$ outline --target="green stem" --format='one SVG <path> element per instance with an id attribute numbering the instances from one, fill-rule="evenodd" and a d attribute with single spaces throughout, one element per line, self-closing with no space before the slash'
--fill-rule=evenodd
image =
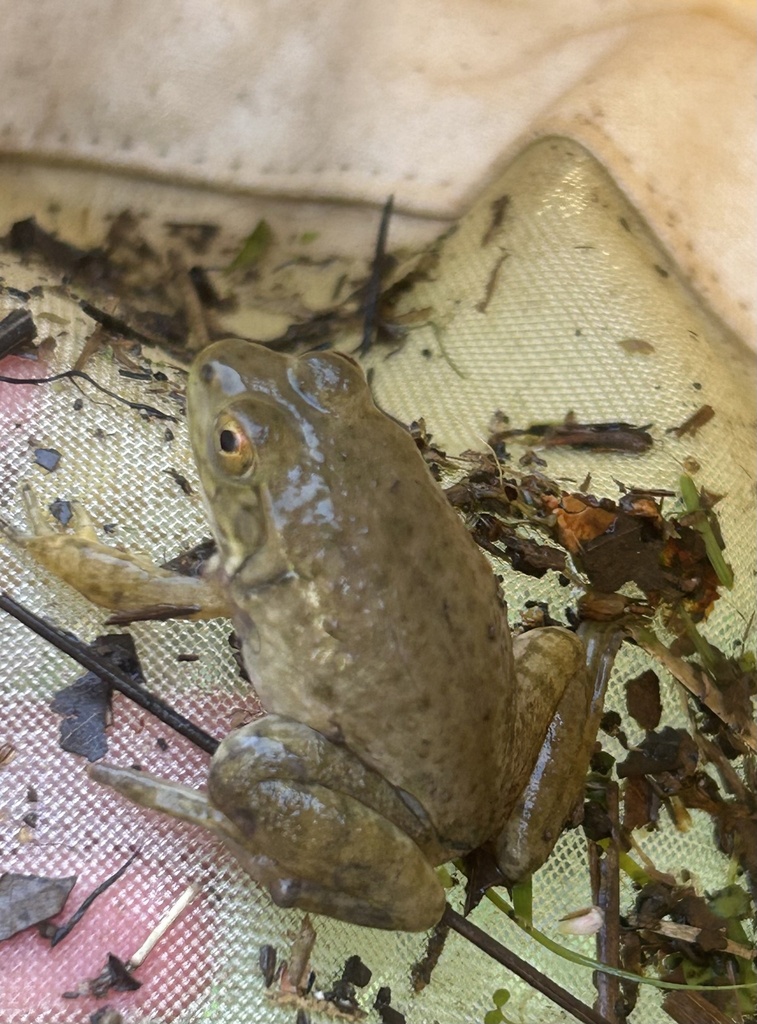
<path id="1" fill-rule="evenodd" d="M 732 589 L 734 580 L 733 572 L 730 566 L 725 560 L 721 548 L 713 531 L 706 511 L 701 508 L 698 491 L 692 478 L 687 475 L 682 475 L 679 480 L 680 489 L 686 511 L 694 517 L 693 526 L 703 537 L 707 556 L 721 584 L 728 589 Z"/>

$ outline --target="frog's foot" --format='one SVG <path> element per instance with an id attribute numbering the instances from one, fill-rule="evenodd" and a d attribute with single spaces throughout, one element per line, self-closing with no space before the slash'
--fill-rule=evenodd
<path id="1" fill-rule="evenodd" d="M 276 716 L 269 716 L 233 733 L 220 745 L 211 765 L 209 795 L 136 771 L 99 764 L 89 767 L 90 776 L 139 804 L 205 827 L 220 836 L 252 878 L 266 886 L 277 904 L 319 913 L 367 926 L 419 932 L 431 927 L 441 918 L 445 901 L 444 891 L 429 858 L 398 821 L 405 823 L 421 842 L 429 830 L 388 782 L 361 764 L 345 747 L 336 747 L 313 729 Z M 430 837 L 424 842 L 428 850 L 436 848 Z"/>
<path id="2" fill-rule="evenodd" d="M 0 528 L 9 540 L 29 552 L 38 563 L 97 605 L 117 612 L 116 621 L 123 622 L 138 619 L 179 617 L 198 618 L 229 617 L 228 604 L 213 576 L 199 578 L 183 576 L 161 568 L 145 557 L 104 544 L 97 537 L 92 524 L 81 507 L 77 505 L 75 530 L 66 532 L 52 527 L 47 520 L 30 486 L 24 485 L 22 495 L 29 531 L 20 531 L 4 520 L 0 520 Z"/>
<path id="3" fill-rule="evenodd" d="M 526 633 L 515 641 L 516 670 L 520 692 L 526 695 L 518 732 L 532 734 L 524 717 L 532 723 L 540 713 L 537 706 L 546 707 L 549 692 L 552 711 L 546 717 L 546 736 L 534 762 L 533 755 L 524 754 L 527 764 L 534 765 L 496 843 L 497 862 L 510 883 L 529 877 L 547 859 L 565 824 L 571 817 L 582 796 L 590 758 L 594 745 L 601 706 L 587 672 L 585 647 L 576 635 L 560 627 L 550 627 Z"/>

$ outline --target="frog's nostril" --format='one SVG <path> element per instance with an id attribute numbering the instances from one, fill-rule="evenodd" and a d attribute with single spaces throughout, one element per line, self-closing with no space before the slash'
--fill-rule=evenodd
<path id="1" fill-rule="evenodd" d="M 208 383 L 212 380 L 214 373 L 213 368 L 211 363 L 207 363 L 201 367 L 199 375 L 202 382 L 204 383 Z"/>

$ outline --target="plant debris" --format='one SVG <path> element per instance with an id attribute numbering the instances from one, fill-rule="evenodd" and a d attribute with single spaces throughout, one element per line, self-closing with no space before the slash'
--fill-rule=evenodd
<path id="1" fill-rule="evenodd" d="M 99 896 L 120 879 L 137 856 L 138 851 L 135 851 L 121 867 L 111 876 L 93 890 L 85 899 L 68 921 L 59 926 L 52 926 L 44 931 L 45 937 L 49 937 L 51 948 L 55 946 L 68 935 L 84 916 L 86 912 L 95 900 Z"/>
<path id="2" fill-rule="evenodd" d="M 123 1024 L 123 1017 L 119 1011 L 109 1005 L 106 1005 L 90 1015 L 89 1020 L 90 1024 Z"/>
<path id="3" fill-rule="evenodd" d="M 267 221 L 261 219 L 250 234 L 246 237 L 239 251 L 227 268 L 228 272 L 250 269 L 260 262 L 270 249 L 273 242 L 273 232 Z"/>
<path id="4" fill-rule="evenodd" d="M 445 945 L 449 930 L 449 925 L 445 922 L 440 921 L 432 930 L 428 937 L 424 954 L 418 961 L 413 964 L 410 970 L 410 979 L 413 990 L 417 993 L 421 991 L 430 983 L 432 974 L 438 962 Z"/>
<path id="5" fill-rule="evenodd" d="M 62 456 L 60 452 L 54 449 L 40 448 L 34 450 L 34 462 L 49 472 L 53 472 L 57 467 Z"/>
<path id="6" fill-rule="evenodd" d="M 31 312 L 25 309 L 16 309 L 11 312 L 0 321 L 0 360 L 23 346 L 31 343 L 37 336 L 37 330 Z"/>
<path id="7" fill-rule="evenodd" d="M 481 247 L 484 248 L 488 246 L 498 232 L 502 225 L 511 203 L 511 198 L 509 194 L 505 194 L 492 201 L 490 205 L 490 222 L 481 240 Z"/>
<path id="8" fill-rule="evenodd" d="M 123 961 L 110 952 L 107 961 L 103 970 L 96 978 L 81 982 L 77 985 L 76 989 L 62 993 L 63 999 L 73 999 L 90 996 L 97 998 L 102 998 L 112 989 L 116 991 L 135 991 L 140 988 L 142 983 L 132 976 Z"/>
<path id="9" fill-rule="evenodd" d="M 649 731 L 656 729 L 660 721 L 662 710 L 659 681 L 657 674 L 651 669 L 625 682 L 626 703 L 629 714 L 645 729 Z"/>
<path id="10" fill-rule="evenodd" d="M 611 422 L 591 424 L 582 424 L 576 420 L 572 413 L 567 413 L 563 424 L 545 423 L 532 425 L 524 429 L 505 429 L 496 431 L 487 441 L 492 447 L 505 440 L 519 438 L 531 444 L 538 444 L 546 448 L 565 446 L 581 449 L 589 449 L 624 452 L 639 454 L 649 450 L 653 444 L 653 440 L 648 430 L 651 425 L 638 426 L 622 422 Z"/>
<path id="11" fill-rule="evenodd" d="M 88 672 L 72 684 L 57 691 L 50 702 L 51 709 L 62 716 L 59 742 L 62 749 L 85 757 L 91 762 L 97 761 L 107 753 L 108 747 L 105 729 L 109 723 L 112 687 L 93 672 Z M 145 686 L 145 682 L 137 657 L 133 639 L 130 634 L 108 634 L 97 637 L 88 649 L 94 654 L 107 659 L 128 676 L 136 685 Z"/>
<path id="12" fill-rule="evenodd" d="M 17 933 L 57 915 L 62 909 L 77 880 L 76 876 L 57 878 L 11 873 L 3 873 L 0 877 L 0 941 L 9 938 Z"/>
<path id="13" fill-rule="evenodd" d="M 702 405 L 697 411 L 688 418 L 678 427 L 669 428 L 665 433 L 672 434 L 678 438 L 688 435 L 693 436 L 705 425 L 713 419 L 715 415 L 714 409 L 709 405 Z"/>

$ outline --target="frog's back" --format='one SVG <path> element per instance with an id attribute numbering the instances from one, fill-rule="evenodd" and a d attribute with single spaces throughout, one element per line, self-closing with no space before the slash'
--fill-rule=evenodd
<path id="1" fill-rule="evenodd" d="M 467 849 L 490 837 L 499 825 L 499 786 L 514 717 L 509 711 L 512 652 L 505 611 L 492 570 L 430 474 L 408 433 L 366 400 L 356 417 L 321 435 L 320 443 L 328 501 L 319 493 L 320 516 L 309 513 L 292 522 L 282 504 L 284 491 L 271 480 L 272 502 L 295 573 L 291 579 L 248 597 L 247 610 L 257 629 L 245 655 L 267 710 L 293 717 L 346 744 L 359 758 L 421 802 L 447 849 Z"/>

